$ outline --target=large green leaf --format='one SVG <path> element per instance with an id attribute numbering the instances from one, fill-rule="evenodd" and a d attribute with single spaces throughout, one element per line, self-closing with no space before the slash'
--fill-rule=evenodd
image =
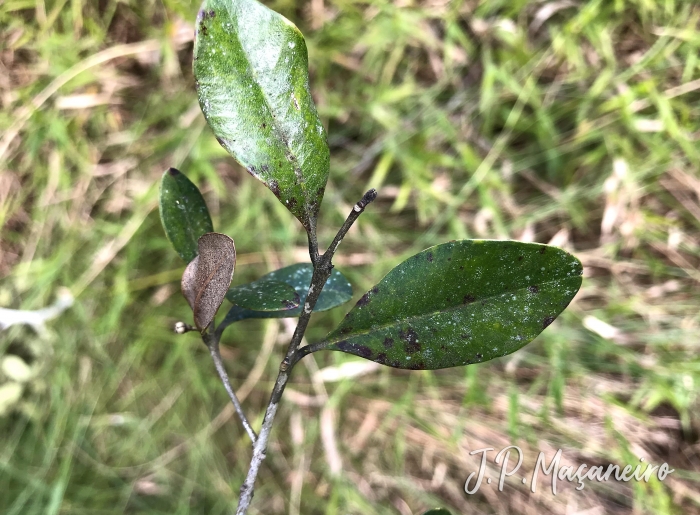
<path id="1" fill-rule="evenodd" d="M 246 284 L 231 287 L 225 297 L 235 305 L 252 310 L 261 311 L 285 311 L 298 307 L 300 302 L 300 297 L 296 290 L 290 285 L 282 281 L 271 279 L 268 275 L 254 282 Z"/>
<path id="2" fill-rule="evenodd" d="M 418 369 L 436 369 L 482 362 L 514 352 L 532 340 L 558 316 L 574 297 L 581 284 L 582 265 L 577 258 L 558 248 L 545 245 L 512 241 L 466 240 L 441 244 L 414 255 L 389 272 L 380 283 L 364 295 L 337 328 L 315 347 L 346 352 L 397 368 Z"/>
<path id="3" fill-rule="evenodd" d="M 198 238 L 206 233 L 213 232 L 213 225 L 205 201 L 196 186 L 183 174 L 173 167 L 163 174 L 160 185 L 159 208 L 161 220 L 166 234 L 175 249 L 185 262 L 190 263 L 198 254 Z"/>
<path id="4" fill-rule="evenodd" d="M 283 282 L 295 289 L 299 297 L 299 307 L 283 311 L 258 311 L 247 309 L 237 306 L 232 307 L 222 322 L 224 327 L 240 320 L 251 318 L 276 318 L 297 317 L 301 314 L 307 295 L 313 273 L 313 268 L 311 264 L 296 264 L 271 272 L 259 280 L 271 280 Z M 331 309 L 348 301 L 352 296 L 352 287 L 346 278 L 338 271 L 334 269 L 326 283 L 313 311 L 323 311 Z"/>
<path id="5" fill-rule="evenodd" d="M 194 53 L 194 72 L 200 105 L 205 117 L 221 145 L 254 176 L 264 182 L 287 208 L 308 228 L 311 220 L 316 218 L 323 196 L 329 170 L 329 153 L 325 131 L 320 121 L 309 90 L 308 59 L 304 38 L 298 28 L 287 19 L 254 0 L 205 0 L 198 15 Z"/>

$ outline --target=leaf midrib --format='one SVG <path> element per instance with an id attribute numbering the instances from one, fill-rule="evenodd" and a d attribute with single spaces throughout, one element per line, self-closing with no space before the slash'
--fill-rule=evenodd
<path id="1" fill-rule="evenodd" d="M 261 86 L 258 79 L 258 75 L 251 64 L 249 54 L 240 37 L 240 26 L 238 22 L 238 16 L 236 16 L 236 31 L 235 35 L 246 59 L 246 64 L 255 85 L 264 100 L 270 114 L 268 121 L 280 138 L 290 155 L 294 156 L 294 161 L 300 163 L 299 157 L 292 149 L 285 133 L 280 126 L 276 116 L 271 115 L 276 110 L 273 110 L 270 100 Z M 291 165 L 293 177 L 298 177 L 300 188 L 305 199 L 305 214 L 310 217 L 311 213 L 310 205 L 311 201 L 308 190 L 305 186 L 306 180 L 302 166 L 300 166 L 301 172 L 299 176 L 295 173 L 293 162 L 289 160 L 287 152 L 284 154 L 285 160 Z M 266 21 L 266 28 L 270 27 L 269 20 L 281 15 L 263 5 L 263 7 L 272 12 L 273 16 Z M 226 7 L 228 14 L 232 16 L 231 11 Z"/>
<path id="2" fill-rule="evenodd" d="M 455 311 L 473 304 L 459 304 L 455 306 L 442 309 L 423 314 L 400 319 L 393 322 L 373 327 L 367 330 L 340 335 L 334 339 L 323 340 L 313 345 L 332 345 L 340 341 L 345 340 L 359 336 L 366 335 L 372 332 L 377 332 L 397 324 L 433 315 L 437 313 L 443 313 L 449 311 Z M 528 288 L 527 286 L 507 291 L 497 295 L 493 295 L 475 300 L 474 303 L 481 302 L 505 295 L 519 292 Z M 538 284 L 551 284 L 560 281 L 564 281 L 575 278 L 569 277 L 564 277 L 566 278 L 547 281 L 542 281 Z M 580 275 L 575 277 L 581 278 Z M 333 332 L 338 330 L 336 328 Z"/>

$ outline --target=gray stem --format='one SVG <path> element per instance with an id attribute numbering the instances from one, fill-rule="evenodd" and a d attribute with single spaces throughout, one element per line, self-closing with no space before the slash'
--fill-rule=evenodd
<path id="1" fill-rule="evenodd" d="M 219 345 L 219 341 L 215 332 L 213 335 L 208 333 L 203 336 L 205 343 L 209 349 L 217 371 L 222 382 L 238 414 L 245 429 L 254 445 L 256 444 L 258 437 L 246 417 L 240 402 L 232 388 L 220 354 Z"/>
<path id="2" fill-rule="evenodd" d="M 295 331 L 290 343 L 285 357 L 280 366 L 279 372 L 264 418 L 260 433 L 253 447 L 253 452 L 247 476 L 240 490 L 239 503 L 235 515 L 245 515 L 254 495 L 254 485 L 261 464 L 265 458 L 268 441 L 278 406 L 287 383 L 292 369 L 297 360 L 297 353 L 311 316 L 314 307 L 326 282 L 330 276 L 333 267 L 332 259 L 340 243 L 355 221 L 364 210 L 367 205 L 377 198 L 377 191 L 371 188 L 355 205 L 325 253 L 321 256 L 317 255 L 317 244 L 315 228 L 315 220 L 308 232 L 310 256 L 314 269 L 312 278 L 307 297 Z"/>

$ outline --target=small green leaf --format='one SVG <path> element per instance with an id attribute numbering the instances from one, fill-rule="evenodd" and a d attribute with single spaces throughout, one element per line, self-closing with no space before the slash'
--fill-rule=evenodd
<path id="1" fill-rule="evenodd" d="M 255 0 L 204 0 L 197 18 L 194 54 L 194 74 L 201 108 L 207 121 L 221 145 L 254 176 L 266 184 L 284 205 L 308 228 L 317 215 L 322 199 L 329 171 L 329 153 L 325 130 L 320 121 L 309 90 L 308 59 L 304 38 L 298 28 L 288 20 Z"/>
<path id="2" fill-rule="evenodd" d="M 441 508 L 436 508 L 428 511 L 423 514 L 424 515 L 451 515 L 451 511 L 450 513 L 447 509 Z"/>
<path id="3" fill-rule="evenodd" d="M 198 254 L 198 240 L 201 235 L 213 231 L 213 225 L 205 201 L 196 186 L 183 174 L 174 168 L 170 168 L 162 176 L 160 187 L 159 208 L 161 220 L 166 234 L 175 249 L 185 262 L 190 263 Z"/>
<path id="4" fill-rule="evenodd" d="M 284 282 L 272 279 L 268 276 L 264 276 L 263 278 L 251 283 L 231 287 L 225 297 L 232 303 L 238 306 L 252 310 L 268 312 L 269 311 L 285 311 L 298 307 L 300 302 L 300 296 L 292 286 Z"/>
<path id="5" fill-rule="evenodd" d="M 199 255 L 188 264 L 182 276 L 181 287 L 183 293 L 194 313 L 194 321 L 197 328 L 202 332 L 212 322 L 228 291 L 234 270 L 236 254 L 233 240 L 228 236 L 217 233 L 208 233 L 201 236 L 198 241 L 198 247 Z"/>
<path id="6" fill-rule="evenodd" d="M 341 351 L 397 368 L 416 369 L 436 369 L 482 362 L 514 352 L 532 340 L 562 312 L 574 297 L 581 284 L 582 267 L 580 261 L 563 250 L 551 246 L 513 241 L 466 240 L 441 244 L 414 255 L 389 272 L 380 283 L 364 295 L 337 328 L 315 347 Z"/>
<path id="7" fill-rule="evenodd" d="M 297 317 L 301 314 L 303 305 L 306 299 L 313 273 L 313 268 L 311 264 L 296 264 L 272 272 L 264 276 L 260 280 L 266 279 L 283 282 L 295 289 L 299 297 L 299 307 L 284 311 L 264 312 L 247 309 L 237 306 L 231 308 L 221 325 L 229 325 L 240 320 L 251 318 L 276 318 Z M 322 292 L 314 308 L 313 312 L 329 310 L 348 301 L 352 296 L 352 287 L 345 277 L 338 271 L 334 269 L 326 283 Z"/>

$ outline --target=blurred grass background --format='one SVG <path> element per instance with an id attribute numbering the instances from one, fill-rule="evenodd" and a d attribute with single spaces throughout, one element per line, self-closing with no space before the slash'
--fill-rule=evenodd
<path id="1" fill-rule="evenodd" d="M 428 246 L 459 237 L 511 238 L 555 244 L 574 252 L 586 266 L 582 290 L 566 312 L 535 341 L 516 354 L 484 364 L 433 372 L 369 369 L 364 376 L 331 381 L 317 370 L 356 360 L 337 353 L 316 354 L 297 367 L 280 411 L 251 514 L 416 514 L 440 504 L 458 513 L 653 514 L 700 513 L 700 309 L 700 24 L 700 9 L 694 0 L 310 0 L 269 2 L 304 31 L 309 49 L 312 89 L 328 132 L 333 165 L 319 224 L 321 242 L 328 242 L 355 201 L 370 186 L 380 189 L 380 199 L 363 215 L 339 250 L 336 266 L 352 280 L 357 299 L 399 261 Z M 39 334 L 23 325 L 0 332 L 0 359 L 18 355 L 33 369 L 16 402 L 5 401 L 0 422 L 0 513 L 11 515 L 132 513 L 165 514 L 230 513 L 249 463 L 250 445 L 231 411 L 208 354 L 195 335 L 175 336 L 172 323 L 192 317 L 178 289 L 182 263 L 163 235 L 156 207 L 158 177 L 170 165 L 181 169 L 204 190 L 217 230 L 234 237 L 239 255 L 234 283 L 249 281 L 277 267 L 308 259 L 301 228 L 263 185 L 253 180 L 224 152 L 207 129 L 196 100 L 191 69 L 193 24 L 198 5 L 184 0 L 2 0 L 0 12 L 0 307 L 36 310 L 52 303 L 62 286 L 71 289 L 76 303 Z M 543 479 L 534 495 L 513 476 L 502 493 L 485 484 L 475 497 L 463 494 L 464 480 L 479 464 L 471 449 L 519 444 L 526 455 L 519 477 L 530 477 L 538 452 L 562 449 L 568 465 L 667 463 L 676 470 L 665 481 L 588 483 L 582 492 L 560 482 L 556 497 Z M 287 320 L 241 322 L 226 332 L 222 353 L 254 425 L 258 425 L 293 325 Z M 334 326 L 347 310 L 315 315 L 307 337 L 312 342 Z M 0 383 L 13 382 L 4 371 Z"/>

